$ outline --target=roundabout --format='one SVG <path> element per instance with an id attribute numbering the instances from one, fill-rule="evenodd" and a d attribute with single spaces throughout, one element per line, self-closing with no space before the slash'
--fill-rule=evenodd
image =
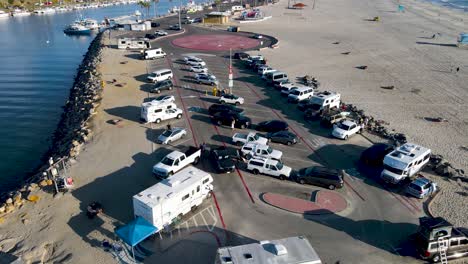
<path id="1" fill-rule="evenodd" d="M 251 49 L 255 48 L 261 44 L 259 40 L 250 38 L 243 36 L 228 34 L 206 34 L 204 35 L 194 35 L 178 38 L 172 41 L 172 44 L 175 46 L 187 49 L 207 51 L 219 51 L 238 50 Z"/>

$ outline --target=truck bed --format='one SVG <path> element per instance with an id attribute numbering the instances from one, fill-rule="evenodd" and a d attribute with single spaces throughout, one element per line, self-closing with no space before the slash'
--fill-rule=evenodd
<path id="1" fill-rule="evenodd" d="M 196 147 L 190 146 L 188 150 L 184 152 L 185 156 L 188 157 L 192 155 L 198 151 L 200 151 L 200 149 Z"/>

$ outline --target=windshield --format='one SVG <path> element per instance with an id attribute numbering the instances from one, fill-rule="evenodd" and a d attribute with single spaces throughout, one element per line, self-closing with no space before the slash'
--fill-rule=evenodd
<path id="1" fill-rule="evenodd" d="M 322 105 L 323 103 L 323 99 L 318 97 L 312 97 L 311 102 L 315 103 L 316 104 Z"/>
<path id="2" fill-rule="evenodd" d="M 316 110 L 320 110 L 321 106 L 322 105 L 316 104 L 311 104 L 310 107 L 311 109 Z"/>
<path id="3" fill-rule="evenodd" d="M 271 154 L 273 150 L 272 149 L 271 147 L 268 147 L 266 151 L 270 154 Z"/>
<path id="4" fill-rule="evenodd" d="M 292 90 L 294 91 L 290 92 L 290 94 L 297 95 L 299 95 L 300 92 L 297 90 Z"/>
<path id="5" fill-rule="evenodd" d="M 403 170 L 397 169 L 385 164 L 384 165 L 384 169 L 393 173 L 398 174 L 396 175 L 401 175 L 403 174 Z"/>
<path id="6" fill-rule="evenodd" d="M 283 164 L 279 162 L 276 164 L 277 169 L 280 170 L 283 168 Z"/>
<path id="7" fill-rule="evenodd" d="M 174 162 L 174 160 L 170 158 L 166 157 L 160 162 L 165 165 L 172 166 Z"/>
<path id="8" fill-rule="evenodd" d="M 341 129 L 346 131 L 349 130 L 349 126 L 342 123 L 339 123 L 337 126 Z"/>
<path id="9" fill-rule="evenodd" d="M 167 130 L 162 134 L 162 136 L 167 137 L 171 136 L 172 132 L 173 131 Z"/>

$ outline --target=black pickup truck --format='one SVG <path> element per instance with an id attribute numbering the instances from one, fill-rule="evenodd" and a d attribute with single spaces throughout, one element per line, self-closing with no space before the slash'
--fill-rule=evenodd
<path id="1" fill-rule="evenodd" d="M 210 158 L 213 165 L 218 173 L 229 173 L 234 171 L 236 167 L 236 159 L 239 159 L 240 157 L 238 150 L 234 148 L 223 147 L 219 146 L 221 147 L 215 147 L 211 149 L 210 154 Z"/>

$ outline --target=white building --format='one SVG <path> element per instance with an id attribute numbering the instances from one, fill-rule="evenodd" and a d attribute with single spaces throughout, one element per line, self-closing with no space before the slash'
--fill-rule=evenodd
<path id="1" fill-rule="evenodd" d="M 218 248 L 215 264 L 261 264 L 265 263 L 284 264 L 320 264 L 322 263 L 319 257 L 309 242 L 305 237 L 300 236 L 281 239 L 249 244 L 239 246 Z"/>

